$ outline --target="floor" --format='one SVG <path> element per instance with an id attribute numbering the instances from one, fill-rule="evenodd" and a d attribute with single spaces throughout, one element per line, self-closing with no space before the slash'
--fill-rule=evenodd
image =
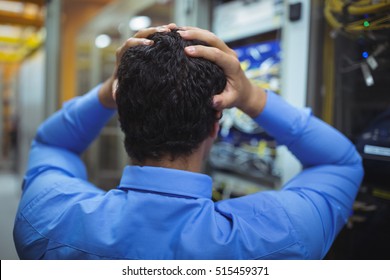
<path id="1" fill-rule="evenodd" d="M 20 181 L 16 175 L 11 173 L 4 173 L 0 172 L 0 260 L 12 260 L 19 259 L 15 249 L 12 235 L 13 227 L 14 220 L 19 201 L 20 193 Z"/>

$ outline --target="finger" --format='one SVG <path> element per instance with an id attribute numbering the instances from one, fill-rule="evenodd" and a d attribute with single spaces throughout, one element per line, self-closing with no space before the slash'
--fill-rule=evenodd
<path id="1" fill-rule="evenodd" d="M 133 47 L 139 45 L 152 45 L 154 42 L 151 40 L 143 38 L 137 38 L 131 37 L 133 38 L 130 38 L 126 41 L 125 41 L 121 47 L 117 49 L 116 53 L 117 63 L 118 64 L 121 58 L 124 53 L 128 48 Z"/>
<path id="2" fill-rule="evenodd" d="M 169 26 L 170 25 L 162 25 L 164 26 L 152 27 L 148 28 L 139 30 L 133 37 L 136 38 L 147 38 L 148 36 L 153 34 L 157 32 L 168 32 L 171 30 Z M 174 25 L 171 26 L 174 27 Z"/>
<path id="3" fill-rule="evenodd" d="M 143 38 L 136 38 L 132 37 L 125 41 L 121 48 L 123 48 L 127 49 L 127 48 L 139 45 L 152 45 L 154 43 L 153 40 L 151 40 Z"/>
<path id="4" fill-rule="evenodd" d="M 221 111 L 227 108 L 231 108 L 237 106 L 236 101 L 237 103 L 237 92 L 229 81 L 228 82 L 225 88 L 220 94 L 214 95 L 212 103 L 213 104 L 213 108 L 217 110 L 217 111 Z"/>
<path id="5" fill-rule="evenodd" d="M 202 29 L 197 27 L 189 26 L 183 26 L 179 28 L 181 29 L 180 30 L 186 31 L 187 30 L 204 30 Z"/>
<path id="6" fill-rule="evenodd" d="M 201 57 L 205 59 L 209 60 L 213 62 L 219 66 L 224 70 L 226 76 L 230 76 L 230 75 L 238 72 L 240 68 L 240 64 L 236 57 L 224 52 L 219 49 L 215 47 L 211 47 L 200 45 L 194 46 L 189 46 L 185 48 L 185 52 L 190 56 L 195 57 Z"/>
<path id="7" fill-rule="evenodd" d="M 215 47 L 231 55 L 237 56 L 236 55 L 236 53 L 230 48 L 220 39 L 213 33 L 207 30 L 199 29 L 200 28 L 189 27 L 189 29 L 178 31 L 182 38 L 186 40 L 193 40 L 195 39 L 200 40 L 205 42 L 209 45 L 213 47 Z"/>
<path id="8" fill-rule="evenodd" d="M 211 46 L 216 47 L 221 49 L 223 48 L 227 48 L 226 44 L 221 40 L 213 33 L 207 30 L 200 29 L 195 27 L 186 27 L 186 29 L 178 31 L 182 38 L 187 40 L 191 40 L 195 39 L 203 41 L 207 43 Z"/>
<path id="9" fill-rule="evenodd" d="M 175 23 L 171 23 L 166 26 L 171 30 L 174 29 L 177 29 L 178 28 L 176 24 Z"/>
<path id="10" fill-rule="evenodd" d="M 213 108 L 218 111 L 221 111 L 226 108 L 223 105 L 223 101 L 224 101 L 222 93 L 221 94 L 215 95 L 214 94 L 213 101 Z"/>
<path id="11" fill-rule="evenodd" d="M 122 55 L 127 48 L 138 45 L 152 45 L 153 41 L 146 39 L 148 36 L 157 32 L 168 32 L 172 29 L 177 28 L 176 24 L 172 23 L 169 23 L 171 24 L 156 27 L 152 27 L 143 29 L 138 31 L 135 35 L 127 40 L 117 51 L 117 57 Z"/>

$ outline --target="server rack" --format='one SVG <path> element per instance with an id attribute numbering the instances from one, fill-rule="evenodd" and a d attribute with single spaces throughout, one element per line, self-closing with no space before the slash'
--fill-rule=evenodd
<path id="1" fill-rule="evenodd" d="M 332 62 L 331 67 L 327 66 L 328 76 L 324 83 L 328 88 L 324 104 L 323 113 L 324 118 L 345 134 L 355 145 L 363 160 L 365 175 L 347 226 L 342 231 L 328 255 L 329 258 L 344 259 L 390 259 L 390 180 L 387 173 L 390 169 L 390 99 L 389 94 L 390 82 L 388 78 L 390 73 L 390 56 L 389 45 L 390 31 L 389 18 L 390 4 L 386 1 L 356 1 L 346 6 L 346 1 L 324 1 L 323 13 L 327 23 L 324 35 L 328 42 L 325 51 L 325 59 Z"/>

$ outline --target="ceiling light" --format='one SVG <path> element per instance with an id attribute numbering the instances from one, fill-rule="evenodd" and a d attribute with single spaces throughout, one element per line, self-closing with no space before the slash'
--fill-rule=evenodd
<path id="1" fill-rule="evenodd" d="M 24 7 L 25 7 L 24 3 L 13 2 L 5 1 L 0 1 L 0 10 L 2 10 L 10 12 L 19 13 L 23 12 Z"/>
<path id="2" fill-rule="evenodd" d="M 108 35 L 104 34 L 100 34 L 102 35 L 98 35 L 95 40 L 95 44 L 97 48 L 104 48 L 108 47 L 111 43 L 111 39 Z"/>
<path id="3" fill-rule="evenodd" d="M 136 31 L 149 27 L 151 24 L 151 18 L 147 16 L 136 16 L 131 19 L 129 23 L 129 28 L 130 26 L 131 30 Z"/>

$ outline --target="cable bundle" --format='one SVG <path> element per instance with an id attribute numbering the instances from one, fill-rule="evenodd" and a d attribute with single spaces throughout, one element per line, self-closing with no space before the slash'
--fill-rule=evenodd
<path id="1" fill-rule="evenodd" d="M 352 33 L 377 30 L 390 29 L 390 0 L 326 0 L 325 5 L 325 17 L 330 25 L 335 29 L 339 31 L 343 31 L 347 33 Z"/>

